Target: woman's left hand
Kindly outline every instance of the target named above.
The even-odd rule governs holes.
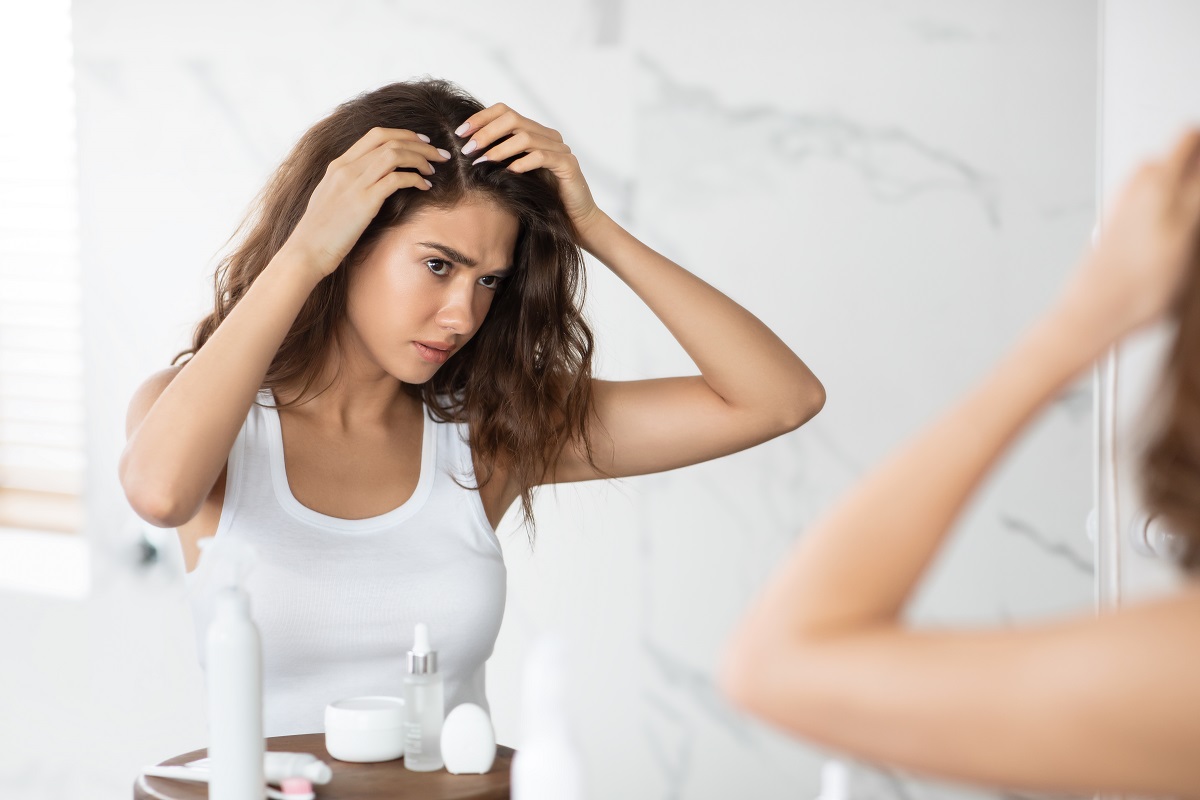
[[[522,173],[541,168],[548,170],[555,180],[567,212],[582,240],[586,241],[589,229],[604,216],[596,204],[582,173],[577,159],[559,133],[521,115],[501,102],[471,115],[455,133],[465,141],[461,148],[463,155],[482,153],[473,163],[496,162],[515,156],[520,156],[506,167],[511,172]],[[483,150],[505,136],[510,137],[482,154]]]

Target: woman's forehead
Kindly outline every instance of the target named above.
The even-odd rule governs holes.
[[[389,244],[396,246],[420,246],[424,244],[435,243],[464,255],[463,261],[476,263],[482,266],[498,269],[508,266],[518,233],[519,225],[516,216],[490,200],[465,200],[450,207],[427,206],[416,211],[405,222],[388,232]]]

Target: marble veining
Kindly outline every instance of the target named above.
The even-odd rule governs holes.
[[[695,709],[702,712],[711,722],[718,725],[728,734],[745,745],[751,743],[755,736],[742,716],[734,712],[717,689],[711,675],[707,672],[697,669],[674,656],[652,641],[642,641],[641,648],[649,663],[657,672],[660,679],[676,693],[686,696],[686,701]]]
[[[656,89],[646,107],[647,113],[687,118],[690,122],[674,126],[681,130],[704,130],[710,135],[715,130],[737,131],[739,139],[751,139],[748,127],[765,142],[765,151],[796,165],[817,157],[846,164],[857,171],[879,201],[904,202],[930,192],[960,193],[972,198],[995,229],[1001,225],[998,181],[957,155],[896,126],[863,123],[833,112],[793,112],[767,106],[738,107],[720,99],[712,90],[684,83],[670,76],[666,68],[644,54],[638,54],[638,66],[653,79]]]
[[[1095,567],[1091,559],[1081,555],[1075,549],[1064,543],[1051,540],[1047,535],[1025,520],[1010,514],[1002,513],[998,519],[1006,530],[1027,540],[1048,556],[1060,563],[1065,563],[1082,573],[1090,577],[1094,574]]]
[[[280,155],[266,152],[258,143],[249,127],[251,121],[224,88],[215,73],[211,60],[196,58],[185,58],[181,64],[183,71],[192,79],[218,115],[221,121],[234,133],[236,141],[243,151],[244,156],[252,163],[265,170],[272,169],[281,158]]]

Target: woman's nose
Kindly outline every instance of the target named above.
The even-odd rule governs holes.
[[[448,290],[445,295],[436,319],[439,326],[458,334],[472,333],[476,317],[473,309],[474,281],[464,286],[455,286]]]

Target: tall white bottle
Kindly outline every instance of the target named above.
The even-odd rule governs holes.
[[[408,671],[404,679],[405,709],[404,736],[404,766],[410,770],[423,772],[439,770],[444,766],[440,747],[442,727],[445,715],[443,678],[437,669],[437,652],[431,649],[427,625],[418,622],[415,629],[413,650],[408,652]]]
[[[216,593],[214,611],[206,636],[206,678],[208,711],[210,775],[208,793],[210,800],[263,800],[265,793],[262,691],[261,638],[250,614],[249,598],[244,589],[244,580],[256,557],[253,547],[236,539],[210,537],[200,541],[205,559],[213,561],[214,577],[221,584]]]
[[[512,762],[511,775],[511,800],[582,800],[586,797],[583,763],[569,726],[566,705],[566,657],[562,645],[554,639],[544,639],[534,645],[526,659],[522,687],[522,739]]]

